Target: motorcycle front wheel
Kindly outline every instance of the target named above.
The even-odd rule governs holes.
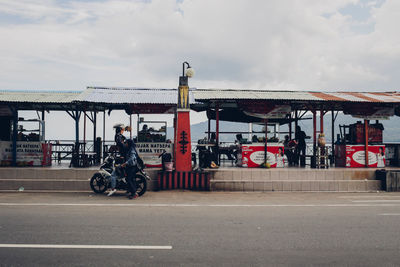
[[[136,184],[136,189],[137,187],[136,193],[140,196],[141,196],[146,192],[147,188],[147,183],[146,179],[143,175],[137,174],[135,178]]]
[[[90,182],[90,186],[93,191],[98,194],[102,194],[103,193],[107,190],[108,186],[108,184],[105,178],[99,173],[95,173],[91,179]]]

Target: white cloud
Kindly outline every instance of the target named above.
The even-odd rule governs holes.
[[[2,0],[0,4],[0,13],[6,17],[0,21],[0,33],[2,40],[0,47],[0,89],[60,89],[81,90],[90,85],[164,87],[177,87],[182,61],[188,60],[196,70],[196,76],[189,82],[193,87],[225,87],[267,89],[327,90],[393,90],[397,88],[400,77],[397,65],[400,52],[397,30],[399,5],[398,1],[389,0],[380,5],[372,1],[343,0],[331,1],[305,0],[272,1],[252,0],[186,0],[181,3],[174,0],[136,1],[13,1]],[[349,5],[370,8],[371,16],[366,23],[373,26],[368,34],[354,32],[352,27],[358,23],[348,15],[342,15],[339,11]]]
[[[400,69],[398,65],[400,57],[400,39],[397,28],[399,22],[400,2],[395,0],[380,1],[354,0],[337,0],[333,1],[303,0],[270,1],[258,0],[196,0],[112,1],[0,0],[0,89],[27,89],[82,90],[87,86],[135,86],[172,88],[177,86],[183,61],[189,61],[196,70],[196,76],[189,81],[191,86],[201,88],[237,88],[301,90],[350,90],[355,91],[396,90],[400,82]],[[49,117],[48,138],[73,138],[73,121],[69,120],[70,127],[61,134],[53,125],[67,114],[50,113]],[[359,8],[367,8],[370,15],[366,20],[358,21],[355,11]],[[106,120],[127,122],[127,116],[121,112],[113,114]],[[192,114],[192,119],[198,121],[204,119],[204,114]],[[354,30],[361,26],[369,27],[367,32]],[[107,136],[112,136],[111,128],[107,129]]]

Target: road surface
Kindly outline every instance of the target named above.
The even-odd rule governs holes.
[[[312,266],[400,266],[400,193],[231,193],[171,191],[166,192],[149,192],[137,200],[128,200],[122,193],[109,197],[87,193],[0,193],[0,266]]]

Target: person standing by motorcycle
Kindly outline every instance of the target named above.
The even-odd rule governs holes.
[[[116,124],[115,126],[114,124],[115,132],[116,132],[115,135],[114,140],[119,151],[119,153],[121,157],[125,157],[125,150],[124,145],[126,138],[123,134],[125,129],[125,128],[123,124]]]
[[[135,176],[137,172],[139,169],[138,164],[140,163],[140,159],[135,147],[135,145],[132,139],[128,139],[125,141],[126,157],[126,161],[121,166],[126,168],[127,176],[127,181],[130,194],[128,195],[129,199],[134,199],[138,197],[137,193],[136,192],[136,187]]]
[[[123,133],[125,129],[123,124],[115,124],[114,127],[116,132],[115,135],[114,139],[119,152],[121,159],[122,157],[125,162],[126,154],[126,153],[124,145],[126,139]],[[118,176],[116,168],[112,173],[110,178],[111,180],[111,189],[107,196],[109,196],[113,195],[116,191],[116,180]]]

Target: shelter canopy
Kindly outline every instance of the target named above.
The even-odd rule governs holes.
[[[306,92],[300,91],[284,91],[262,90],[238,89],[198,89],[192,93],[197,102],[204,102],[237,103],[242,100],[248,100],[252,101],[257,100],[289,103],[295,105],[307,107],[306,103],[310,103],[328,106],[329,105],[352,103],[356,102],[361,103],[390,104],[400,104],[400,92],[316,92],[310,91]]]
[[[79,95],[78,101],[82,103],[95,103],[108,108],[106,109],[124,109],[129,114],[135,113],[142,114],[174,114],[177,103],[178,95],[177,89],[133,88],[107,87],[89,87]],[[190,89],[189,92],[190,103],[196,103],[192,93],[194,89]]]
[[[15,107],[20,110],[79,110],[84,111],[124,110],[129,114],[135,113],[144,114],[153,114],[174,113],[178,97],[176,89],[129,88],[105,87],[89,87],[82,91],[44,91],[26,90],[20,91],[14,90],[0,91],[0,107]],[[190,89],[189,94],[191,103],[195,103],[192,92],[194,89]]]
[[[214,111],[208,112],[209,118],[215,118],[215,108],[219,108],[222,121],[225,119],[232,121],[261,121],[261,119],[255,119],[251,114],[257,114],[268,113],[267,107],[285,107],[289,106],[291,110],[318,111],[316,110],[331,111],[342,111],[347,114],[355,115],[359,116],[363,114],[370,116],[383,110],[390,116],[395,114],[400,115],[400,92],[335,92],[289,91],[258,90],[242,89],[198,89],[193,92],[195,100],[204,104],[204,106],[199,106],[199,111],[203,109],[214,109]]]
[[[74,100],[80,95],[82,91],[44,91],[22,90],[0,90],[0,104],[3,108],[7,107],[18,107],[19,110],[62,110],[71,109],[75,108]]]
[[[251,121],[249,113],[266,113],[272,107],[290,107],[290,110],[323,110],[328,111],[333,110],[358,115],[379,109],[393,110],[393,114],[400,115],[400,92],[325,92],[303,91],[285,91],[238,89],[200,89],[190,88],[189,95],[192,110],[199,111],[209,111],[218,108],[228,116],[239,121]],[[27,90],[21,91],[0,91],[0,106],[13,106],[21,110],[75,110],[100,111],[117,109],[124,110],[129,114],[136,113],[142,114],[171,113],[175,111],[177,100],[177,89],[155,88],[92,87],[88,87],[82,91],[31,91]],[[213,117],[212,113],[208,112],[209,117]]]

